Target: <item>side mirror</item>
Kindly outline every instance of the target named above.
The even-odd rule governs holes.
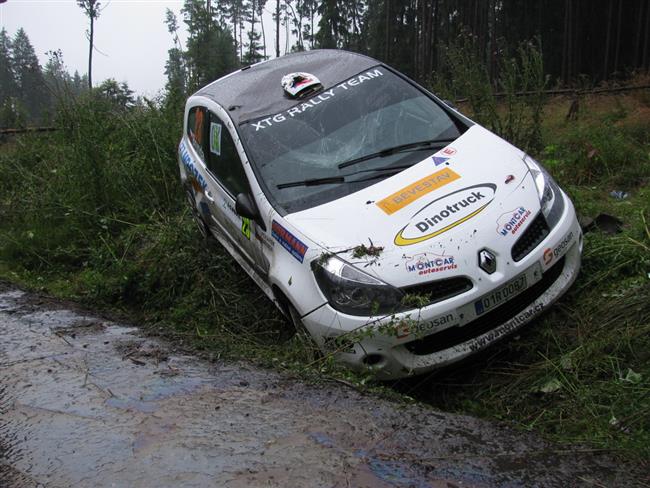
[[[241,193],[237,195],[235,205],[235,209],[236,213],[242,217],[248,218],[254,221],[266,232],[266,226],[263,221],[255,203],[249,194],[245,193]]]

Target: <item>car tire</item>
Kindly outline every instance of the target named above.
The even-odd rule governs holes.
[[[202,239],[207,246],[210,243],[211,233],[208,226],[206,224],[196,206],[196,202],[192,191],[188,189],[186,192],[186,196],[190,207],[193,219],[201,235]]]
[[[298,312],[292,304],[287,304],[289,319],[295,330],[294,340],[300,343],[305,349],[305,350],[310,356],[314,360],[323,356],[320,348],[303,322]]]

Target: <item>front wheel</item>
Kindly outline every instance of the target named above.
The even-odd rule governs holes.
[[[309,359],[314,360],[322,357],[321,350],[309,331],[304,324],[297,310],[290,304],[288,304],[289,319],[295,330],[294,340],[298,342],[309,356]]]

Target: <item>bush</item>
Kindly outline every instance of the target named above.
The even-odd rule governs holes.
[[[436,75],[437,83],[436,91],[443,93],[452,98],[466,98],[473,118],[478,122],[515,145],[527,151],[535,152],[542,148],[541,130],[548,78],[544,75],[542,55],[537,42],[522,43],[514,53],[508,53],[505,48],[500,49],[497,55],[498,63],[493,82],[479,50],[479,44],[473,35],[465,33],[446,50],[444,58],[444,69]],[[504,96],[500,104],[497,92]]]
[[[166,334],[217,355],[254,358],[300,371],[332,372],[330,358],[314,360],[296,341],[283,343],[285,323],[278,311],[220,246],[206,250],[186,210],[175,157],[182,116],[180,107],[164,101],[143,101],[132,107],[95,94],[61,105],[56,115],[61,132],[17,138],[0,151],[0,274],[66,296],[106,307],[125,309]],[[621,234],[609,235],[595,231],[586,234],[582,271],[574,287],[546,317],[522,331],[518,340],[506,341],[491,351],[486,364],[472,365],[432,379],[419,378],[405,391],[444,408],[506,420],[565,442],[583,442],[601,448],[620,450],[639,459],[648,456],[649,437],[650,339],[650,288],[647,283],[650,260],[649,156],[645,112],[617,102],[599,115],[581,111],[577,121],[564,121],[565,108],[550,107],[558,117],[541,120],[541,98],[514,97],[515,89],[540,89],[543,81],[534,46],[523,46],[518,59],[504,68],[502,85],[509,94],[502,106],[498,105],[484,71],[470,58],[457,57],[456,78],[465,83],[476,114],[518,144],[534,148],[541,133],[547,142],[543,161],[572,197],[579,213],[591,216],[607,212],[625,222]],[[630,198],[617,201],[608,195],[612,189],[630,191]],[[554,128],[548,120],[561,120]],[[347,380],[363,382],[351,374]]]
[[[247,276],[242,277],[237,265],[220,246],[207,252],[188,213],[179,179],[175,155],[181,129],[182,111],[161,102],[143,101],[132,108],[96,93],[59,106],[56,122],[61,131],[44,135],[31,135],[18,138],[13,145],[0,153],[0,187],[3,197],[0,207],[0,260],[29,281],[45,283],[85,301],[134,311],[151,322],[165,321],[194,336],[218,336],[220,349],[235,347],[244,340],[262,344],[283,331],[284,322],[275,308]]]

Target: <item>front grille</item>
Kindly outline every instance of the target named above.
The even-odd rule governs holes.
[[[541,211],[526,229],[520,238],[516,242],[512,248],[511,253],[512,257],[515,262],[519,261],[529,254],[548,235],[550,231],[549,227]]]
[[[472,289],[473,285],[470,279],[463,277],[457,277],[453,278],[433,281],[427,283],[401,288],[406,295],[414,295],[418,301],[417,306],[420,307],[429,305],[458,295]],[[420,299],[420,297],[424,298],[424,304]]]
[[[545,272],[541,280],[517,296],[490,312],[461,327],[455,326],[405,344],[406,348],[412,353],[418,355],[425,355],[441,351],[475,338],[491,330],[515,316],[527,307],[546,291],[557,279],[560,275],[564,266],[565,259],[563,256],[557,263]]]

